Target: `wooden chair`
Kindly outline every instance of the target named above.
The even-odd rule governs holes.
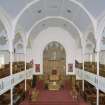
[[[35,89],[35,90],[32,91],[31,100],[32,102],[36,102],[39,94],[39,91]]]

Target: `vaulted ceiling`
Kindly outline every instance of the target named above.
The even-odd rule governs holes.
[[[82,38],[89,38],[87,37],[86,37],[86,33],[88,30],[90,26],[91,28],[92,33],[95,33],[94,32],[94,23],[93,25],[92,19],[94,19],[98,20],[104,13],[105,15],[105,0],[7,0],[0,0],[0,8],[1,8],[5,11],[6,15],[10,18],[11,23],[12,23],[18,19],[16,26],[16,33],[17,33],[19,29],[18,27],[22,27],[21,28],[25,33],[25,35],[29,35],[29,39],[31,37],[32,39],[37,37],[38,33],[43,30],[49,27],[59,27],[63,28],[68,31],[75,41],[77,45],[81,46],[81,40],[80,31],[83,35],[82,34]],[[0,31],[1,33],[5,29],[2,23],[0,21]],[[95,43],[95,35],[93,34],[93,36],[92,38],[88,37],[92,40],[89,41],[93,42],[94,45]],[[16,39],[14,40],[17,41]],[[15,43],[17,42],[13,42]]]

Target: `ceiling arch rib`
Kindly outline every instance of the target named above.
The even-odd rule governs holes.
[[[58,17],[53,16],[51,17],[47,17],[43,19],[40,20],[33,25],[27,33],[27,44],[28,42],[29,37],[33,35],[34,33],[34,35],[38,35],[39,32],[47,28],[52,26],[53,28],[53,26],[60,27],[66,30],[71,34],[72,34],[72,36],[75,40],[77,44],[78,45],[82,47],[83,43],[83,34],[82,33],[76,25],[71,21],[65,18],[58,16],[60,17],[56,16]],[[73,32],[69,31],[71,30],[75,30]],[[34,39],[33,37],[32,39]],[[35,31],[37,32],[34,32]]]
[[[13,23],[14,27],[13,31],[15,31],[16,27],[16,26],[18,23],[23,14],[30,8],[32,7],[30,6],[32,6],[38,2],[42,0],[35,0],[31,2],[26,5],[23,9],[17,16],[15,19],[14,24]],[[88,11],[82,4],[75,0],[68,0],[70,4],[71,3],[72,3],[80,8],[82,8],[80,9],[84,11],[85,14],[86,12],[87,17],[88,17],[93,25],[94,28],[94,22],[95,24],[93,16],[88,12]],[[54,1],[55,1],[56,0],[54,0]],[[68,10],[68,12],[69,12],[69,11]]]

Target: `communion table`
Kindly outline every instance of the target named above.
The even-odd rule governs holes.
[[[59,90],[60,88],[59,79],[60,81],[59,76],[60,75],[50,75],[48,86],[48,90]]]

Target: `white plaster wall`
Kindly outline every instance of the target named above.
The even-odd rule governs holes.
[[[3,56],[4,58],[4,64],[8,64],[10,61],[10,55],[8,51],[0,51],[0,56]]]
[[[28,62],[32,61],[33,57],[32,56],[32,50],[28,48],[26,51],[26,61]]]
[[[83,61],[82,62],[83,58],[82,49],[78,49],[77,51],[76,49],[75,58],[75,59],[79,61],[81,64]]]
[[[18,53],[14,54],[14,61],[25,61],[25,55],[22,53]]]
[[[18,49],[18,53],[17,51],[14,55],[14,61],[25,61],[25,55],[23,51],[19,51]],[[32,60],[32,50],[28,48],[26,51],[26,61],[29,62]]]
[[[105,51],[101,52],[100,53],[100,62],[101,64],[105,64]]]
[[[33,48],[32,54],[33,52],[33,57],[35,64],[40,64],[40,73],[34,73],[37,74],[42,74],[43,72],[43,53],[44,49],[48,43],[52,42],[53,41],[57,41],[64,46],[66,53],[66,74],[69,74],[67,70],[68,70],[68,64],[70,63],[74,63],[75,59],[76,50],[77,50],[74,39],[71,37],[70,33],[69,33],[63,29],[61,28],[55,27],[51,27],[41,32],[36,38],[33,42],[33,43],[32,49]]]

